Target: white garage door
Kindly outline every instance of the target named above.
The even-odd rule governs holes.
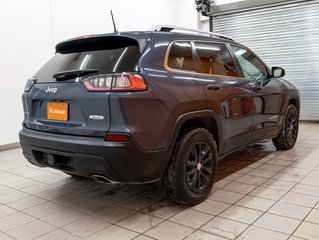
[[[297,86],[301,93],[301,119],[306,120],[319,120],[319,0],[306,1],[278,6],[269,6],[259,9],[215,15],[213,19],[214,32],[216,32],[228,35],[251,49],[265,61],[270,66],[282,66],[286,71],[286,79],[292,82]]]

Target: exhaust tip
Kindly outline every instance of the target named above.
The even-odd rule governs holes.
[[[102,175],[92,175],[92,178],[95,182],[100,183],[115,184],[117,184],[117,182],[112,181],[106,177]]]

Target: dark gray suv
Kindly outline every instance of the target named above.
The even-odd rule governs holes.
[[[73,175],[93,178],[96,182],[117,183],[145,183],[161,180],[168,197],[177,202],[185,204],[195,204],[204,200],[211,191],[216,173],[218,159],[239,148],[267,138],[271,138],[278,149],[291,149],[297,140],[299,112],[299,92],[291,83],[283,79],[284,69],[277,67],[269,68],[252,51],[228,37],[216,34],[186,29],[182,31],[170,26],[161,26],[152,31],[140,32],[119,32],[103,35],[79,37],[60,43],[56,46],[56,53],[27,83],[23,97],[24,116],[23,127],[20,133],[20,140],[24,155],[31,163],[41,167],[51,167]]]

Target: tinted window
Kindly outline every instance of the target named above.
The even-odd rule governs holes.
[[[245,78],[253,80],[266,79],[268,75],[267,69],[264,65],[258,58],[248,51],[242,48],[232,46],[232,49],[239,62],[240,65],[245,76]]]
[[[38,78],[38,82],[47,82],[54,81],[53,76],[54,74],[62,71],[73,70],[96,69],[99,71],[99,74],[110,73],[129,72],[136,71],[137,65],[139,58],[140,54],[138,46],[128,46],[114,49],[91,51],[80,52],[61,54],[62,53],[57,53],[34,75]]]
[[[197,71],[202,73],[209,74],[229,76],[234,76],[234,77],[238,76],[233,60],[227,48],[224,44],[210,43],[195,43],[197,53],[200,59],[201,67]]]
[[[171,47],[168,60],[168,67],[180,70],[194,71],[194,66],[193,61],[192,50],[190,42],[185,41],[181,41],[179,42],[175,42]]]

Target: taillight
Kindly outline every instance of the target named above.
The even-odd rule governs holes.
[[[135,75],[97,75],[86,78],[83,82],[84,85],[88,91],[143,91],[147,90],[147,86],[143,78],[139,75],[133,74]]]
[[[110,91],[111,89],[112,82],[113,76],[100,75],[96,75],[85,79],[83,82],[83,83],[87,90],[92,91]]]
[[[24,87],[24,92],[26,92],[30,91],[30,90],[36,81],[38,79],[34,77],[31,78],[26,81],[25,89]]]
[[[108,134],[107,136],[106,134],[105,141],[120,142],[128,142],[129,140],[129,136],[127,135],[112,134]]]

